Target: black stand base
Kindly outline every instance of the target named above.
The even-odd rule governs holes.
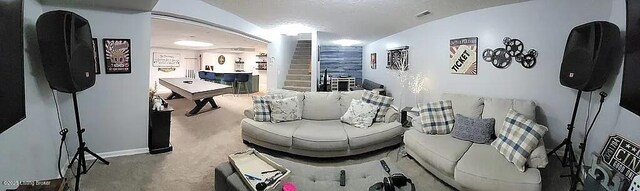
[[[74,106],[75,115],[77,131],[79,146],[73,158],[69,164],[69,168],[71,168],[73,163],[77,160],[78,164],[76,169],[75,178],[75,191],[79,191],[80,183],[80,178],[82,174],[86,174],[93,165],[98,160],[107,165],[110,163],[95,153],[90,150],[86,145],[83,139],[83,134],[86,130],[81,128],[78,108],[77,99],[75,91],[72,95]],[[97,159],[87,169],[87,163],[85,157],[85,153],[89,153],[89,154]]]
[[[211,105],[213,110],[221,108],[216,104],[216,103],[212,97],[208,97],[210,98],[205,98],[201,100],[194,100],[194,101],[196,105],[192,110],[185,114],[187,116],[192,116],[198,114],[199,112],[207,103]]]
[[[547,155],[555,154],[555,152],[564,147],[565,149],[562,157],[557,156],[561,162],[563,167],[569,167],[570,173],[569,175],[561,175],[561,177],[570,177],[571,185],[570,191],[575,191],[579,182],[581,182],[580,177],[579,179],[580,166],[578,166],[571,139],[574,128],[575,119],[576,117],[582,91],[579,90],[576,97],[573,110],[571,121],[567,126],[568,131],[567,136],[562,143],[557,146],[551,151]]]

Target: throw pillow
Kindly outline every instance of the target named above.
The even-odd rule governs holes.
[[[418,108],[420,111],[420,117],[422,124],[423,128],[423,132],[430,134],[449,134],[453,128],[455,120],[452,106],[452,102],[449,100],[441,101],[424,104],[418,104]]]
[[[351,102],[350,106],[345,114],[340,118],[342,122],[352,125],[358,128],[362,128],[364,129],[368,128],[372,125],[378,110],[378,106],[364,102],[365,101],[353,99]]]
[[[488,144],[492,142],[492,137],[494,134],[494,128],[495,120],[494,118],[484,119],[478,119],[466,117],[457,113],[455,116],[454,128],[451,133],[453,138],[468,141],[475,143],[484,144]]]
[[[512,109],[510,109],[503,124],[503,127],[496,140],[491,143],[507,160],[514,164],[519,171],[524,172],[525,170],[525,165],[531,153],[536,147],[548,129],[547,127],[538,124]]]
[[[264,122],[269,121],[271,121],[271,115],[269,105],[270,102],[275,99],[281,99],[284,97],[280,94],[272,94],[274,95],[256,96],[252,96],[253,100],[253,105],[254,115],[253,119],[256,121]]]
[[[393,102],[394,98],[386,96],[379,95],[372,91],[367,91],[363,94],[362,98],[362,101],[378,106],[378,109],[374,122],[384,122],[385,117],[387,112],[391,106],[392,101]]]
[[[291,98],[278,99],[271,101],[270,105],[271,113],[271,123],[275,123],[298,120],[302,118],[298,113],[299,108],[298,107],[299,102],[297,97],[289,97]]]

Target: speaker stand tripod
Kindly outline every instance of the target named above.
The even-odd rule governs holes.
[[[86,174],[93,165],[98,160],[107,165],[110,163],[95,153],[90,150],[86,145],[86,144],[83,140],[83,134],[86,130],[81,128],[79,114],[78,110],[77,97],[74,91],[72,94],[74,106],[76,125],[77,129],[77,133],[79,145],[75,154],[68,167],[71,168],[73,163],[77,160],[78,164],[76,169],[75,180],[75,191],[79,191],[80,178],[82,174]],[[85,157],[85,152],[91,155],[97,159],[87,169],[87,163]]]
[[[580,166],[576,166],[577,160],[573,148],[572,142],[571,140],[573,131],[575,127],[574,126],[575,121],[580,100],[582,92],[582,90],[578,90],[578,91],[574,105],[571,121],[567,126],[568,132],[567,136],[560,145],[559,145],[552,150],[547,155],[555,154],[555,152],[564,147],[565,149],[562,157],[557,156],[560,160],[563,167],[569,167],[570,171],[570,175],[561,175],[561,177],[570,177],[571,185],[570,191],[573,191],[577,189],[577,184],[581,181],[578,174],[580,170]],[[574,172],[574,166],[576,169]]]

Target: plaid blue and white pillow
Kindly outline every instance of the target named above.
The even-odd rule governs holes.
[[[515,165],[519,171],[524,172],[525,170],[525,165],[531,153],[537,146],[540,140],[548,130],[548,128],[542,125],[537,124],[532,120],[517,112],[512,109],[510,109],[504,121],[502,130],[497,137],[491,144],[494,147],[509,161]]]
[[[425,104],[418,104],[418,108],[420,112],[420,117],[423,127],[423,132],[430,134],[449,134],[452,130],[454,126],[455,121],[455,117],[454,112],[452,106],[452,102],[449,100],[443,101],[433,102]]]
[[[363,95],[362,99],[365,103],[369,103],[378,106],[379,110],[377,112],[374,122],[384,122],[385,117],[394,99],[394,98],[386,96],[378,95],[379,94],[372,92],[374,91],[366,91]]]
[[[253,100],[254,118],[255,121],[266,122],[271,120],[269,104],[272,100],[278,99],[282,99],[284,95],[278,94],[272,94],[274,95],[256,96],[252,96]]]

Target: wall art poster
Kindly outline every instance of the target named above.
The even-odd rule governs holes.
[[[601,154],[603,162],[607,164],[614,169],[622,174],[630,180],[637,175],[640,174],[640,146],[619,135],[610,136],[602,149]]]
[[[131,73],[131,48],[130,39],[103,39],[104,48],[105,70],[107,74],[127,73]]]
[[[387,66],[386,68],[393,70],[401,70],[401,69],[405,71],[408,70],[408,46],[404,46],[398,48],[387,50],[387,57],[388,55],[387,62]]]
[[[477,49],[478,37],[470,37],[468,38],[463,38],[450,40],[450,60],[449,65],[452,74],[458,74],[477,75]]]
[[[92,38],[93,52],[94,55],[93,55],[95,66],[95,72],[96,74],[100,74],[101,73],[99,59],[98,47],[98,43],[97,38]]]
[[[371,53],[370,61],[371,67],[371,69],[376,69],[377,67],[377,57],[376,53]]]
[[[181,56],[179,53],[163,53],[155,52],[154,51],[153,56],[152,66],[155,67],[165,68],[178,67],[180,66],[180,62]]]

